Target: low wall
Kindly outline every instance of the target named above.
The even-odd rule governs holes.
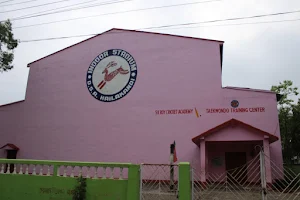
[[[106,200],[139,200],[139,195],[140,177],[139,166],[127,163],[95,163],[73,162],[48,161],[30,160],[14,160],[0,159],[0,199],[12,200],[23,199],[56,200],[72,200],[73,193],[75,188],[78,183],[76,177],[82,176],[82,177],[86,178],[86,194],[87,200],[101,199]]]

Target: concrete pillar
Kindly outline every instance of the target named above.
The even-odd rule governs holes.
[[[140,165],[133,165],[132,163],[128,169],[128,176],[127,193],[127,198],[125,199],[135,200],[139,200],[140,198],[140,191],[141,193],[140,186],[140,179],[143,177],[140,177]]]
[[[271,167],[270,156],[270,152],[269,137],[267,136],[265,136],[263,142],[263,146],[265,158],[264,159],[265,163],[266,179],[266,183],[268,184],[272,183],[272,176]]]
[[[190,183],[191,185],[191,175],[190,164],[186,162],[183,162],[179,163],[179,199],[180,200],[190,200],[191,198],[192,193]]]
[[[202,183],[205,183],[206,181],[206,148],[205,139],[203,138],[201,138],[200,143],[200,163],[201,171],[201,175],[200,179]]]

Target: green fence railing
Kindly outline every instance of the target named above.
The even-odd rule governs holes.
[[[112,163],[90,162],[75,162],[57,161],[35,160],[13,159],[0,159],[0,199],[9,199],[14,200],[25,199],[54,200],[72,200],[78,184],[78,177],[83,177],[86,181],[86,200],[100,199],[105,200],[149,200],[148,197],[151,196],[151,191],[144,191],[148,194],[143,196],[147,199],[142,198],[143,187],[141,173],[141,166],[128,163]],[[178,180],[176,184],[178,184],[178,195],[173,195],[176,199],[183,200],[191,200],[191,190],[190,186],[191,182],[190,167],[190,163],[184,162],[178,164]],[[162,180],[158,179],[153,181],[165,182],[167,180]],[[161,193],[157,195],[166,195]],[[157,171],[152,172],[157,174]],[[153,175],[149,174],[150,178]],[[162,173],[169,173],[165,171]]]
[[[0,159],[0,199],[33,199],[46,200],[50,199],[55,200],[62,199],[67,200],[72,198],[77,181],[76,177],[82,177],[86,179],[86,200],[97,199],[111,200],[115,199],[124,200],[139,200],[139,188],[140,182],[139,165],[136,165],[128,163],[109,163],[87,162],[74,162],[56,161],[34,160],[12,159]]]

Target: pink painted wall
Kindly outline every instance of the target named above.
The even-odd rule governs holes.
[[[109,161],[143,163],[169,163],[169,146],[175,139],[179,161],[189,161],[195,164],[200,163],[199,148],[190,139],[230,119],[235,118],[263,130],[279,136],[278,121],[275,94],[263,92],[245,91],[233,89],[222,89],[219,42],[192,39],[127,31],[121,32],[114,30],[53,55],[31,65],[25,102],[8,106],[0,107],[0,145],[10,142],[20,147],[18,158],[93,161]],[[138,74],[137,81],[128,95],[120,100],[109,103],[104,103],[96,100],[89,93],[85,83],[87,70],[91,62],[96,56],[104,51],[113,48],[118,48],[128,51],[136,60],[138,67]],[[207,108],[230,107],[231,99],[237,99],[240,103],[240,107],[265,107],[266,113],[243,113],[209,114],[205,112]],[[155,110],[164,109],[192,109],[196,107],[201,117],[197,118],[195,113],[184,115],[155,115]],[[271,145],[271,155],[278,163],[282,162],[280,141]]]
[[[230,126],[225,128],[215,133],[211,134],[206,137],[205,136],[205,141],[260,141],[264,139],[264,135],[255,131],[251,131],[247,129],[246,129],[240,125],[232,127]]]

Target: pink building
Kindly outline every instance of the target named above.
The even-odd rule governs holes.
[[[274,92],[245,88],[221,87],[222,67],[223,41],[219,41],[179,36],[118,29],[113,29],[28,64],[30,70],[25,101],[0,107],[0,145],[12,149],[12,144],[19,148],[17,158],[28,159],[118,162],[147,163],[169,163],[169,146],[175,139],[178,161],[190,161],[195,168],[207,172],[220,172],[243,165],[257,155],[256,145],[260,145],[276,164],[282,165],[282,158],[279,125],[277,109],[277,96]],[[272,180],[269,163],[266,163],[268,183]],[[6,151],[1,150],[0,157],[6,157]],[[217,158],[219,164],[214,164]],[[205,181],[204,175],[200,178]]]

